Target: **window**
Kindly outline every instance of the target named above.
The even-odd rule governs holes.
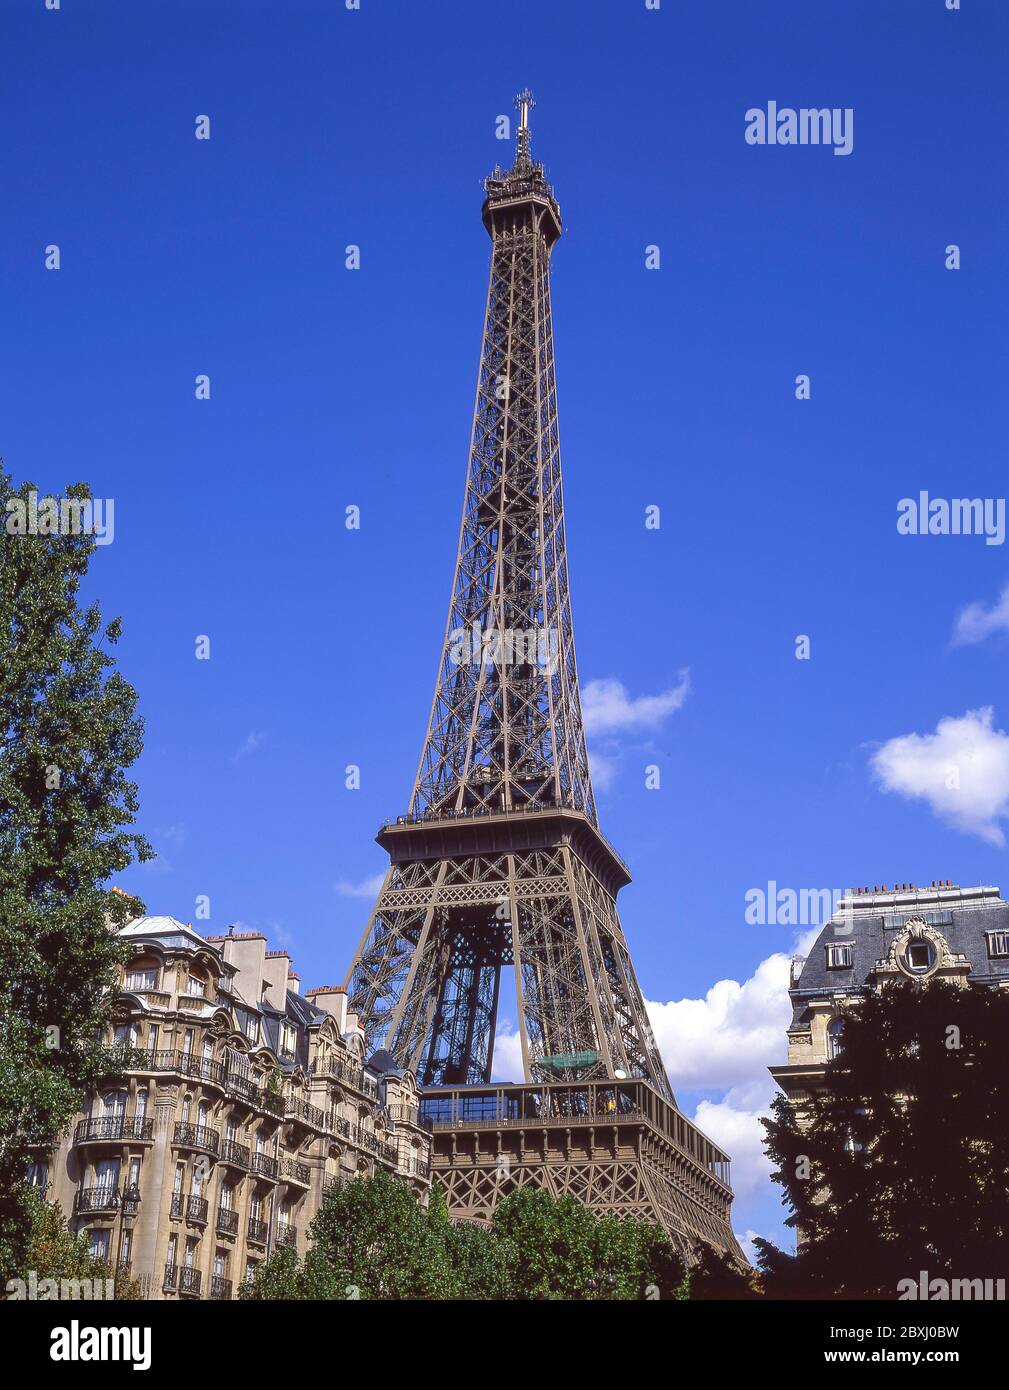
[[[831,943],[826,946],[826,964],[828,969],[849,969],[852,965],[852,947],[850,943]]]
[[[177,1235],[173,1232],[169,1237],[167,1251],[167,1258],[166,1263],[170,1266],[174,1267],[176,1261],[177,1247]]]
[[[188,1057],[192,1055],[192,1051],[194,1038],[194,1030],[191,1028],[186,1028],[184,1032],[183,1043],[183,1054]]]
[[[139,1183],[141,1164],[141,1159],[137,1157],[130,1158],[128,1185],[132,1188],[139,1188]]]
[[[89,1234],[89,1253],[92,1259],[104,1261],[108,1259],[110,1238],[110,1230],[92,1230]]]
[[[137,1091],[136,1100],[136,1117],[141,1120],[145,1118],[147,1113],[148,1099],[148,1090],[145,1088]]]
[[[286,1056],[293,1057],[295,1053],[295,1049],[296,1035],[293,1026],[285,1022],[281,1025],[280,1040],[280,1050],[282,1055]]]
[[[120,1257],[119,1262],[121,1266],[130,1264],[131,1259],[132,1241],[132,1231],[128,1229],[124,1229],[121,1236],[120,1251]]]
[[[37,1160],[30,1163],[27,1168],[26,1180],[30,1186],[45,1189],[48,1184],[48,1162]]]
[[[127,990],[140,991],[156,989],[158,972],[156,967],[145,967],[140,969],[133,969],[127,972],[124,983]]]
[[[104,1117],[108,1119],[118,1119],[124,1115],[126,1104],[126,1091],[119,1090],[105,1094],[104,1101]]]
[[[102,1159],[96,1164],[95,1173],[95,1186],[105,1192],[112,1192],[118,1185],[120,1170],[120,1159]]]
[[[845,1021],[841,1018],[833,1018],[828,1026],[827,1031],[827,1048],[828,1058],[832,1059],[838,1056],[843,1048],[843,1036]]]
[[[1009,930],[998,930],[986,933],[988,949],[989,958],[1003,958],[1009,956]]]
[[[246,1015],[244,1031],[250,1042],[254,1044],[258,1044],[259,1036],[259,1018],[253,1015]]]
[[[256,1274],[257,1265],[257,1261],[247,1258],[245,1272],[245,1282],[250,1283],[254,1282]]]
[[[206,981],[195,975],[191,974],[188,977],[187,988],[187,992],[190,996],[205,997],[207,988]]]
[[[156,1052],[158,1044],[159,1032],[159,1026],[156,1024],[150,1024],[148,1030],[148,1051],[152,1053]]]
[[[136,1029],[134,1024],[119,1024],[114,1027],[113,1038],[115,1045],[122,1047],[133,1047],[136,1042]]]
[[[935,952],[931,943],[925,940],[916,940],[910,942],[906,948],[905,963],[909,970],[916,973],[923,973],[931,969],[935,962]]]

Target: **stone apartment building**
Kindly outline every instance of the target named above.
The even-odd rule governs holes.
[[[341,988],[325,986],[302,994],[286,951],[268,951],[266,937],[250,932],[205,938],[169,916],[145,916],[130,923],[120,933],[134,948],[115,1001],[112,1044],[141,1050],[141,1061],[127,1071],[125,1081],[100,1087],[54,1153],[35,1157],[30,1177],[64,1207],[73,1230],[86,1233],[93,1252],[140,1283],[146,1296],[157,1299],[229,1299],[279,1245],[304,1253],[308,1228],[329,1183],[382,1169],[403,1178],[425,1202],[429,1188],[429,1131],[419,1122],[417,1084],[386,1052],[364,1057],[364,1034]]]
[[[908,884],[848,890],[805,959],[793,961],[790,991],[793,1013],[787,1036],[787,1062],[769,1070],[801,1117],[804,1108],[824,1084],[826,1065],[843,1044],[844,1012],[868,992],[896,981],[923,981],[939,977],[965,986],[1009,988],[1009,908],[996,886],[961,887],[946,881],[923,888]]]

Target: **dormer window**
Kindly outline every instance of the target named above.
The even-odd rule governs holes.
[[[282,1055],[286,1057],[293,1057],[295,1053],[296,1043],[296,1035],[294,1027],[290,1024],[285,1022],[281,1024],[280,1037],[280,1050]]]
[[[828,969],[849,969],[852,965],[852,947],[850,943],[831,943],[826,946],[826,965]]]
[[[917,973],[925,973],[931,969],[935,962],[935,953],[934,948],[928,940],[914,940],[909,943],[906,950],[905,961],[908,970]]]
[[[990,959],[1009,957],[1009,930],[995,930],[986,933],[988,953]]]
[[[191,996],[202,997],[206,997],[207,987],[206,981],[197,975],[190,973],[188,977],[186,993]]]

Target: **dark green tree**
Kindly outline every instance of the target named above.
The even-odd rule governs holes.
[[[290,1249],[280,1249],[239,1294],[245,1299],[415,1299],[489,1301],[542,1299],[603,1300],[688,1297],[684,1263],[661,1230],[647,1223],[596,1214],[571,1198],[556,1199],[546,1192],[529,1188],[516,1191],[500,1204],[489,1227],[450,1222],[443,1190],[436,1184],[424,1209],[407,1185],[382,1171],[331,1187],[309,1231],[311,1246],[302,1263]]]
[[[86,1236],[71,1234],[64,1214],[58,1204],[44,1200],[36,1191],[30,1191],[25,1197],[25,1209],[29,1224],[24,1264],[20,1276],[24,1280],[28,1271],[34,1271],[39,1282],[46,1280],[114,1280],[114,1297],[119,1300],[139,1300],[144,1296],[139,1282],[113,1270],[109,1262],[92,1257]]]
[[[1009,993],[939,982],[896,984],[869,995],[848,1014],[841,1053],[827,1065],[825,1093],[809,1106],[808,1126],[801,1129],[790,1106],[780,1096],[766,1125],[768,1150],[792,1212],[786,1224],[802,1230],[804,1242],[794,1261],[764,1241],[759,1246],[763,1286],[770,1296],[897,1298],[899,1282],[926,1271],[931,1278],[1004,1278],[1009,1235],[1009,1091],[1005,1063],[1009,1026]]]
[[[17,510],[28,506],[34,487],[28,482],[17,492],[0,466],[0,1274],[16,1274],[24,1265],[32,1230],[32,1209],[22,1180],[31,1152],[53,1147],[91,1085],[109,1071],[109,1057],[99,1042],[112,1005],[107,991],[125,954],[112,931],[143,908],[136,900],[110,891],[109,880],[132,862],[153,857],[146,840],[129,830],[137,811],[137,792],[125,773],[142,751],[142,724],[136,714],[136,693],[117,671],[109,650],[119,638],[119,620],[104,625],[97,605],[81,606],[78,595],[96,544],[91,534],[17,534]],[[90,495],[85,485],[74,485],[66,495],[83,503]]]

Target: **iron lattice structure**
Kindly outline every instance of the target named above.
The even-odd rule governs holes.
[[[643,1080],[672,1113],[676,1104],[654,1040],[618,917],[615,897],[630,875],[598,829],[579,694],[567,569],[550,294],[550,253],[561,232],[560,210],[542,167],[530,158],[529,92],[516,99],[521,114],[514,165],[487,178],[483,220],[492,240],[489,284],[460,538],[441,660],[409,813],[378,832],[392,862],[347,977],[351,1003],[373,1047],[384,1046],[429,1089],[490,1083],[503,971],[512,970],[525,1085]]]

